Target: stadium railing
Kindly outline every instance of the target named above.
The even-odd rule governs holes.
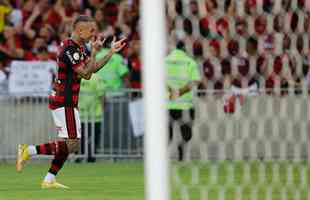
[[[83,142],[83,150],[78,154],[71,156],[71,158],[82,158],[86,159],[89,155],[99,158],[106,159],[135,159],[142,158],[143,152],[143,140],[141,136],[134,136],[129,115],[129,104],[134,101],[138,101],[142,95],[140,90],[127,89],[115,96],[112,95],[105,97],[103,118],[98,122],[101,122],[101,133],[99,138],[100,142],[95,142],[95,128],[87,127],[97,123],[96,119],[95,112],[91,112],[84,114],[85,118],[80,121],[85,124],[84,129],[85,135],[89,135]],[[51,114],[48,108],[48,100],[46,96],[44,97],[33,94],[22,93],[11,95],[11,93],[0,91],[0,133],[1,137],[0,144],[0,161],[15,159],[17,145],[21,143],[32,144],[36,144],[45,143],[51,140],[57,139],[57,135]],[[91,94],[81,94],[84,95],[93,95]]]
[[[308,147],[310,143],[309,130],[310,106],[308,92],[307,90],[298,95],[292,90],[285,92],[271,95],[264,91],[252,96],[245,95],[241,104],[237,95],[233,111],[225,111],[225,95],[232,95],[228,92],[216,91],[199,91],[199,95],[195,98],[196,118],[194,126],[194,135],[188,146],[185,158],[189,160],[227,160],[260,159],[271,160],[275,159],[306,160],[310,158],[310,151]],[[24,97],[5,95],[0,96],[0,133],[1,137],[0,144],[0,160],[14,159],[16,155],[16,145],[20,143],[38,144],[49,140],[56,139],[56,133],[50,112],[47,107],[48,101],[46,97],[22,96]],[[122,96],[105,98],[104,112],[103,116],[99,146],[95,147],[95,137],[94,130],[90,131],[91,141],[85,140],[84,148],[91,144],[91,154],[98,158],[111,159],[138,159],[143,157],[143,136],[138,136],[134,134],[132,121],[129,112],[130,103],[141,100],[142,93],[138,90],[124,90]],[[172,158],[176,153],[175,148],[179,140],[179,134],[174,134],[176,138],[171,142],[171,150]],[[84,153],[74,156],[86,158],[89,150],[85,148]],[[180,131],[176,123],[175,131]]]

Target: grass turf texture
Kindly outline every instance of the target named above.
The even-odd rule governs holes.
[[[172,193],[172,200],[179,200],[185,199],[196,200],[200,200],[202,190],[208,189],[207,198],[214,200],[218,199],[220,189],[224,189],[225,200],[235,200],[237,196],[236,189],[242,185],[240,192],[241,196],[236,199],[251,199],[252,189],[256,189],[257,199],[262,200],[266,199],[268,190],[272,189],[271,194],[273,200],[281,199],[283,193],[282,188],[286,189],[285,194],[288,200],[294,199],[296,190],[299,190],[300,199],[306,199],[309,192],[310,184],[310,167],[309,163],[298,163],[280,162],[276,163],[270,162],[209,162],[205,163],[195,163],[187,164],[173,163],[172,182],[173,182]],[[57,180],[72,188],[69,190],[40,190],[40,184],[48,168],[49,164],[28,164],[22,173],[15,172],[15,165],[9,164],[0,164],[0,200],[72,200],[70,199],[79,200],[144,200],[144,175],[142,162],[132,163],[134,162],[100,163],[92,164],[81,164],[67,163],[62,171],[61,171]],[[278,175],[274,176],[274,169],[275,163],[278,167]],[[265,174],[262,180],[260,168],[262,166]],[[215,179],[212,168],[217,170],[217,178]],[[229,175],[231,167],[233,167],[233,179]],[[291,168],[292,176],[290,181],[289,168]]]
[[[38,164],[28,163],[21,173],[17,173],[15,170],[15,165],[0,164],[0,200],[133,200],[144,199],[143,172],[143,167],[141,163],[119,163],[115,164],[109,163],[82,164],[66,163],[63,169],[59,174],[57,178],[57,181],[72,188],[68,190],[61,190],[57,189],[49,190],[44,190],[40,189],[40,184],[48,169],[49,164]]]

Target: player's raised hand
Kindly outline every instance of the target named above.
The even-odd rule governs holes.
[[[103,34],[99,34],[95,36],[94,36],[91,41],[92,47],[96,50],[98,50],[103,47],[104,42],[105,44],[106,39]]]
[[[116,42],[116,37],[113,37],[113,40],[111,44],[111,49],[114,53],[118,52],[123,49],[126,45],[126,39],[127,39],[126,37],[121,39],[117,41]]]

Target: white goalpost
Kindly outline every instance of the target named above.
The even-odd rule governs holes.
[[[143,78],[144,94],[144,101],[146,117],[145,150],[145,199],[152,200],[169,200],[169,177],[167,137],[167,128],[165,94],[165,76],[164,59],[166,50],[165,43],[166,43],[165,36],[165,8],[164,10],[165,2],[162,0],[151,1],[143,0],[140,9],[142,20],[141,26],[142,36]]]
[[[173,31],[166,35],[165,0],[143,0],[140,7],[142,42],[144,104],[146,116],[146,128],[144,141],[145,155],[145,199],[150,200],[188,199],[203,200],[207,199],[218,200],[266,200],[279,199],[310,200],[310,122],[309,86],[305,84],[310,72],[309,58],[303,53],[309,53],[310,41],[304,26],[308,24],[310,5],[307,0],[303,7],[299,0],[286,1],[276,0],[273,5],[261,0],[251,7],[243,0],[234,0],[228,8],[224,0],[217,0],[218,8],[205,19],[207,10],[206,1],[167,1],[168,19],[173,20]],[[174,159],[177,152],[178,137],[172,139],[168,154],[165,76],[164,60],[166,52],[167,37],[176,40],[183,40],[189,54],[193,46],[193,56],[201,68],[202,76],[210,76],[204,93],[197,93],[194,98],[195,118],[193,125],[193,136],[184,149],[184,162],[170,162],[169,155]],[[259,84],[260,91],[257,95],[235,94],[232,98],[233,88],[226,92],[214,92],[218,83],[225,89],[224,68],[241,82],[253,76]],[[274,91],[268,90],[267,79],[258,66],[262,65],[269,74],[280,64],[276,61],[280,55],[282,72],[296,76],[302,82],[292,85],[288,89],[276,86]],[[237,48],[229,48],[229,43],[217,36],[217,30],[226,29],[232,44],[238,43]],[[201,45],[203,55],[194,56],[196,39]],[[257,21],[266,25],[265,33],[255,30]],[[180,137],[181,126],[178,120],[172,130]],[[237,24],[243,27],[249,34],[245,36],[238,32]],[[278,18],[284,18],[284,27],[275,27]],[[265,55],[264,48],[270,49],[272,43],[275,52]],[[248,51],[248,45],[252,45],[251,56],[243,53]],[[223,55],[215,55],[218,44]],[[240,68],[247,67],[249,71],[245,76]],[[231,13],[228,20],[229,8],[236,9],[236,13]],[[290,23],[285,22],[289,18],[293,18]],[[211,45],[213,39],[219,43]],[[187,114],[183,118],[191,118]],[[225,64],[225,58],[230,62]],[[263,54],[262,64],[260,59]],[[257,50],[254,54],[253,49]]]

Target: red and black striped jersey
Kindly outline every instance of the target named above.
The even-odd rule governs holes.
[[[58,69],[56,78],[53,84],[53,93],[49,97],[49,109],[56,109],[62,107],[78,107],[78,102],[80,87],[81,78],[79,76],[75,71],[75,69],[84,64],[87,60],[88,56],[83,45],[82,47],[71,39],[66,39],[61,43],[57,59]]]

